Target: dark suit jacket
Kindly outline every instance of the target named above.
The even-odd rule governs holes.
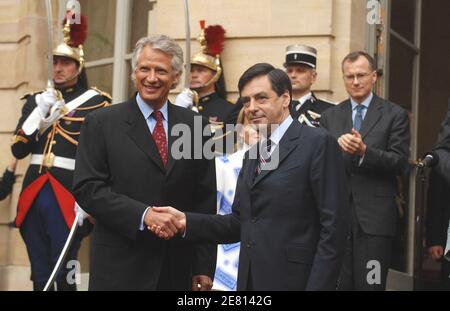
[[[167,265],[173,289],[186,290],[191,289],[191,277],[198,274],[213,276],[216,262],[216,248],[212,245],[195,245],[187,243],[180,238],[175,238],[169,241],[161,240],[146,229],[142,232],[138,230],[145,209],[149,206],[172,206],[182,211],[205,213],[216,213],[216,184],[214,160],[200,159],[196,160],[186,159],[174,160],[170,151],[167,169],[163,167],[157,148],[143,116],[134,97],[127,102],[109,107],[88,115],[83,126],[77,155],[73,190],[78,203],[97,220],[93,233],[90,266],[90,290],[152,290],[156,289],[163,263]],[[194,112],[175,106],[169,103],[168,110],[169,134],[175,124],[185,123],[194,134]],[[177,137],[169,135],[169,150]],[[206,126],[207,121],[198,116],[201,120],[199,126]]]
[[[187,214],[187,238],[218,243],[229,243],[241,240],[237,290],[249,289],[248,282],[250,276],[253,290],[335,290],[347,233],[349,213],[343,161],[336,141],[322,129],[307,127],[294,120],[279,143],[279,165],[277,169],[263,171],[254,179],[255,171],[258,160],[247,157],[253,151],[247,152],[238,180],[232,214],[214,216]]]
[[[439,159],[438,166],[437,164],[436,171],[448,182],[446,183],[450,184],[450,100],[449,98],[448,110],[447,114],[441,126],[439,134],[438,141],[433,149],[438,155]]]
[[[360,132],[367,149],[362,164],[359,165],[360,156],[352,156],[344,153],[344,158],[350,191],[353,201],[357,218],[364,232],[371,235],[394,236],[396,232],[397,208],[395,203],[396,187],[396,176],[402,174],[408,166],[410,132],[407,112],[401,107],[374,95],[364,119]],[[337,138],[346,133],[350,133],[353,126],[351,104],[349,99],[330,109],[322,114],[321,125]]]
[[[449,225],[450,213],[450,208],[449,204],[450,200],[450,186],[440,174],[434,169],[433,169],[430,174],[427,199],[426,222],[426,243],[427,247],[436,246],[441,246],[445,248],[447,239],[447,230]]]

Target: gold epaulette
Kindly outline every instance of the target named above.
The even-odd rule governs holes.
[[[44,92],[46,90],[40,90],[42,91],[31,92],[27,93],[20,98],[20,100],[22,100],[26,99],[30,96],[32,96],[36,94]]]
[[[96,91],[101,95],[109,99],[110,100],[112,100],[112,98],[110,94],[106,92],[101,91],[101,90],[96,87],[92,87],[90,88]]]
[[[30,141],[28,139],[20,135],[14,135],[11,140],[11,146],[17,144],[15,143],[21,142],[26,144]]]

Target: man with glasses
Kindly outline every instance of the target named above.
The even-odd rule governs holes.
[[[372,92],[377,76],[374,59],[365,52],[359,51],[348,54],[342,62],[342,68],[345,86],[350,98],[322,114],[321,125],[335,136],[343,152],[348,182],[352,219],[346,254],[338,288],[345,290],[385,290],[393,238],[396,233],[397,207],[395,202],[396,184],[396,176],[402,174],[408,166],[409,146],[409,125],[407,112],[399,106],[379,97]]]

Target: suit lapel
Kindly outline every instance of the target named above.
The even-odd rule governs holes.
[[[178,124],[183,122],[178,118],[178,115],[174,109],[174,108],[170,102],[168,102],[168,134],[167,132],[168,138],[168,157],[167,172],[167,176],[170,174],[174,167],[176,162],[173,157],[172,154],[171,150],[174,139],[179,138],[177,137],[172,137],[170,133],[174,125]]]
[[[287,157],[298,145],[297,140],[300,136],[300,132],[302,125],[294,120],[285,133],[280,142],[276,147],[271,156],[271,161],[276,161],[274,157],[277,151],[279,156],[278,159],[278,164],[276,168],[272,169],[262,170],[260,174],[254,179],[252,186],[253,187],[255,186],[272,172],[279,168],[282,163]],[[254,175],[256,168],[256,164],[254,168]],[[258,160],[255,161],[257,164]]]
[[[244,157],[242,169],[241,169],[243,173],[242,177],[245,183],[247,184],[248,188],[252,188],[254,178],[254,174],[258,160],[254,158],[255,156],[252,159],[252,155],[256,154],[257,145],[253,145],[244,155]]]
[[[363,139],[370,131],[380,119],[382,115],[381,110],[383,106],[378,97],[374,94],[374,95],[370,104],[368,110],[362,123],[360,133]]]
[[[127,132],[129,136],[140,149],[164,172],[165,172],[160,156],[155,143],[145,120],[137,104],[135,97],[131,97],[133,98],[129,102],[130,106],[125,121],[130,126]]]

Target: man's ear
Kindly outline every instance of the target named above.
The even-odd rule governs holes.
[[[181,77],[181,73],[177,73],[174,78],[174,81],[171,88],[174,89],[176,88],[179,82]]]
[[[291,96],[290,96],[288,91],[286,89],[285,93],[282,94],[281,97],[283,100],[283,107],[289,107],[289,105],[291,101]]]
[[[314,68],[312,74],[312,83],[315,83],[317,78],[317,72]]]
[[[377,80],[378,76],[378,74],[377,70],[374,70],[372,73],[372,78],[371,76],[372,80],[372,84],[375,84]]]

